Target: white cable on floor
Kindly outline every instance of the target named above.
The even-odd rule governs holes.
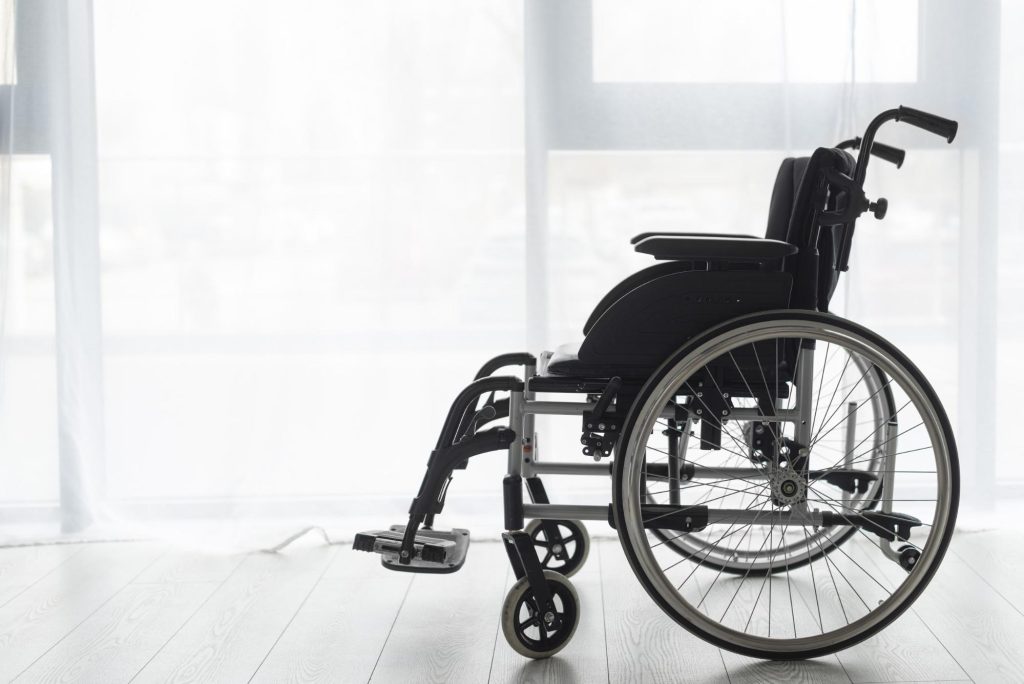
[[[273,547],[262,549],[261,552],[266,553],[276,553],[282,550],[311,531],[319,531],[328,545],[342,545],[349,542],[335,541],[331,539],[324,528],[320,526],[309,526],[292,535]]]

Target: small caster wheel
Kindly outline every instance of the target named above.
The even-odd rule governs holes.
[[[510,590],[502,606],[501,617],[502,632],[512,648],[520,654],[533,659],[544,659],[556,654],[569,643],[579,623],[578,596],[570,581],[559,573],[549,570],[543,570],[556,610],[542,614],[525,577],[519,579]]]
[[[590,547],[589,535],[583,523],[575,520],[556,520],[542,521],[557,527],[560,539],[550,541],[541,520],[534,519],[525,528],[537,549],[538,557],[544,569],[555,571],[566,577],[571,577],[580,569],[588,558]]]
[[[899,556],[898,561],[901,567],[908,572],[912,571],[917,564],[920,558],[920,551],[913,546],[905,545],[898,550]]]

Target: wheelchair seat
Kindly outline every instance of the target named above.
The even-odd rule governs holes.
[[[811,157],[787,158],[780,165],[773,188],[764,238],[733,234],[661,232],[643,232],[630,240],[636,250],[663,262],[630,275],[606,294],[594,309],[584,327],[584,339],[581,343],[560,345],[552,355],[545,370],[547,375],[576,378],[646,378],[671,351],[694,334],[733,317],[762,310],[792,306],[794,284],[800,277],[814,279],[814,287],[827,293],[814,299],[818,308],[824,310],[839,278],[836,263],[841,236],[824,230],[815,246],[828,256],[827,265],[816,274],[800,273],[798,252],[807,245],[813,216],[812,201],[828,168],[849,174],[856,164],[852,156],[841,150],[820,147]]]

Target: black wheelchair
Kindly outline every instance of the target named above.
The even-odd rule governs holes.
[[[828,312],[840,273],[847,271],[856,219],[865,212],[884,218],[887,200],[868,201],[862,189],[871,154],[900,167],[905,151],[873,141],[881,124],[897,120],[954,141],[957,122],[901,106],[878,115],[861,137],[782,162],[774,185],[765,237],[695,233],[644,233],[632,239],[635,249],[661,262],[624,279],[599,302],[584,327],[583,343],[534,356],[528,353],[503,354],[486,363],[450,407],[405,525],[356,535],[354,549],[381,554],[384,567],[397,571],[445,573],[461,568],[469,545],[469,531],[433,529],[455,472],[481,453],[507,450],[509,464],[503,484],[506,550],[517,579],[501,609],[501,627],[512,648],[531,658],[549,657],[567,645],[579,623],[580,603],[569,577],[586,561],[590,542],[583,520],[606,520],[616,531],[634,573],[654,601],[681,626],[722,648],[761,658],[801,660],[846,648],[878,632],[907,609],[932,578],[947,548],[955,524],[959,495],[958,458],[950,423],[932,387],[910,360],[882,336]],[[596,463],[541,459],[534,427],[536,415],[569,415],[580,421],[582,452]],[[552,504],[540,477],[547,474],[612,476],[610,505]],[[506,367],[521,367],[523,375],[494,375]]]

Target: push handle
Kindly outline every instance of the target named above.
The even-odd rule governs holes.
[[[904,122],[945,138],[950,144],[954,139],[957,133],[958,125],[956,121],[904,106],[899,106],[895,120]]]
[[[904,150],[883,143],[875,142],[872,145],[871,154],[891,163],[900,168],[905,159],[906,153]],[[856,150],[860,148],[862,141],[861,137],[856,137],[844,141],[835,146],[838,149],[851,149]]]
[[[901,167],[905,159],[906,153],[904,150],[879,142],[873,142],[870,153],[876,156],[895,165],[898,169]]]

